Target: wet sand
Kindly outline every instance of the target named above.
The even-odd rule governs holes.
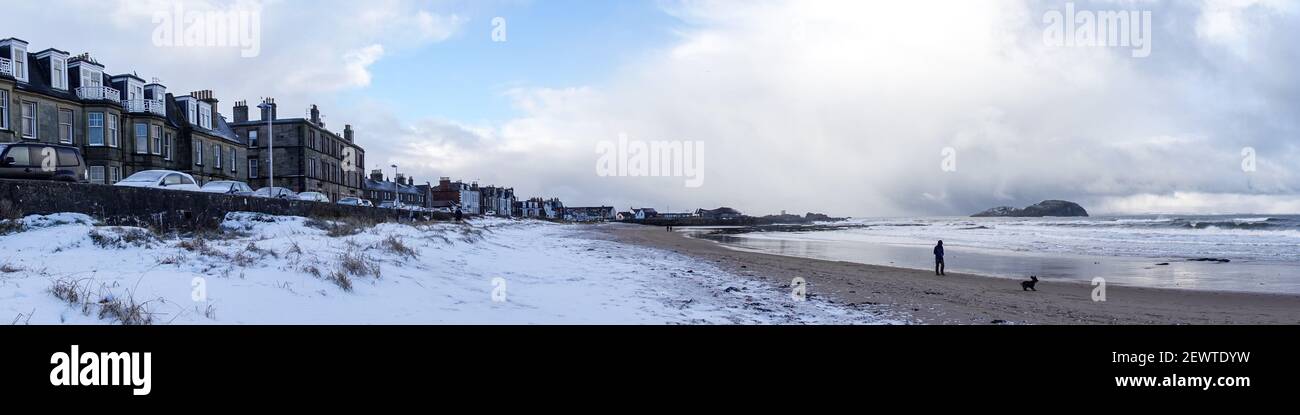
[[[1041,279],[1035,292],[1023,292],[1017,280],[950,272],[944,277],[929,271],[782,256],[733,250],[713,241],[692,238],[657,227],[610,223],[591,228],[598,234],[613,240],[673,251],[708,261],[736,274],[764,280],[785,287],[795,277],[803,277],[808,283],[808,295],[843,304],[876,304],[888,306],[911,317],[914,322],[924,324],[1300,324],[1300,296],[1294,295],[1163,289],[1107,285],[1106,301],[1092,301],[1093,286],[1075,281]]]

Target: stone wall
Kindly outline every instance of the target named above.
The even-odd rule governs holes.
[[[166,230],[212,229],[220,225],[227,212],[243,211],[289,216],[299,216],[331,219],[347,217],[377,222],[410,220],[415,219],[410,212],[305,201],[272,199],[182,191],[123,187],[104,185],[14,180],[0,180],[0,200],[7,201],[23,215],[60,213],[64,212],[83,213],[114,225],[148,226]]]

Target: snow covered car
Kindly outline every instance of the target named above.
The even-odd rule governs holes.
[[[327,195],[317,192],[305,192],[297,194],[298,200],[309,201],[313,201],[317,202],[330,203],[330,199]]]
[[[263,187],[252,193],[252,196],[266,198],[290,199],[292,200],[297,199],[297,193],[289,189],[281,187]]]
[[[400,209],[405,206],[399,202],[394,201],[390,200],[381,202],[378,207],[388,209]]]
[[[367,207],[373,207],[373,204],[369,200],[353,197],[347,197],[339,200],[336,204],[345,205]]]
[[[487,216],[496,216],[497,212],[494,210],[489,210],[484,213]]]
[[[152,188],[169,190],[200,191],[200,189],[193,177],[188,174],[175,171],[165,170],[146,170],[134,174],[114,184],[114,186]]]
[[[201,192],[210,193],[218,193],[236,195],[250,195],[254,192],[246,183],[235,181],[212,181],[203,185],[200,189]]]

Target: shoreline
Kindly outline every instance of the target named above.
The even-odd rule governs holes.
[[[788,286],[793,277],[803,277],[808,283],[808,293],[844,305],[882,305],[911,316],[916,323],[925,324],[1300,324],[1300,295],[1137,287],[1109,284],[1106,291],[1107,302],[1092,301],[1093,285],[1075,281],[1044,279],[1037,285],[1038,291],[1022,291],[1016,279],[952,272],[945,276],[935,276],[932,271],[777,255],[731,249],[717,242],[689,237],[679,232],[666,232],[663,228],[641,225],[609,224],[593,227],[592,231],[614,241],[662,249],[687,255],[742,276],[758,279],[781,286]]]

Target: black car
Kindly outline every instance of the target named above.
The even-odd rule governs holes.
[[[85,182],[86,165],[79,149],[72,146],[33,142],[21,142],[19,143],[0,143],[0,179],[49,180],[71,182]]]

